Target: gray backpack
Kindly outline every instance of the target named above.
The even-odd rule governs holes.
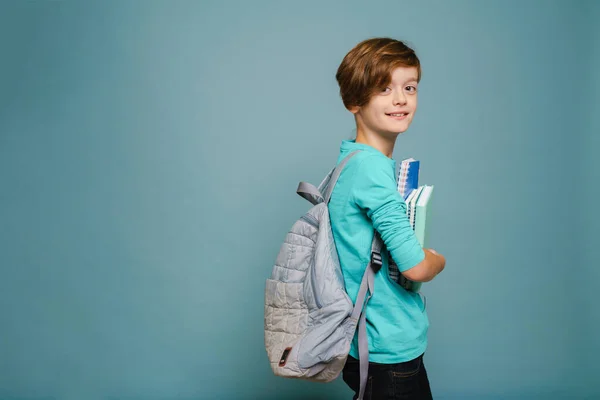
[[[344,367],[354,335],[358,325],[359,356],[360,362],[360,386],[359,399],[363,398],[367,380],[368,366],[368,345],[366,326],[365,308],[374,290],[374,275],[381,267],[381,238],[375,230],[370,263],[366,267],[355,306],[347,295],[330,223],[328,205],[333,190],[342,170],[351,157],[355,155],[357,150],[347,156],[336,168],[332,169],[317,188],[307,182],[300,182],[297,193],[315,205],[298,219],[287,234],[278,254],[270,278],[266,280],[264,325],[265,345],[271,367],[275,375],[321,382],[329,382],[337,378]]]

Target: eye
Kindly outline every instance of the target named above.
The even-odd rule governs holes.
[[[415,86],[408,86],[406,87],[409,91],[414,92],[418,91],[417,90],[417,87]]]
[[[391,88],[389,87],[385,87],[387,88],[384,88],[380,91],[383,93],[387,93],[391,91]]]

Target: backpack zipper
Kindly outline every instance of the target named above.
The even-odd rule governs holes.
[[[314,227],[317,228],[319,227],[319,223],[317,219],[310,214],[305,214],[300,218]]]
[[[316,304],[319,309],[323,307],[317,296],[316,290],[315,289],[314,284],[316,281],[316,275],[315,266],[313,265],[311,269],[311,276],[313,284],[311,284],[314,299]],[[301,217],[301,219],[317,229],[319,228],[319,223],[317,219],[313,216],[310,214],[306,214]]]
[[[322,305],[318,298],[314,285],[314,284],[316,281],[316,277],[315,266],[313,265],[311,269],[311,273],[312,279],[313,284],[311,285],[313,293],[314,298],[317,306],[317,308],[321,309],[322,307]]]

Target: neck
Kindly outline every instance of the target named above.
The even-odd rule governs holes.
[[[358,127],[357,132],[356,143],[360,143],[368,145],[378,150],[389,158],[392,158],[394,147],[398,134],[389,136],[385,136],[374,132],[367,131]]]

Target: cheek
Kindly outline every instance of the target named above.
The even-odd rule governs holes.
[[[374,111],[375,110],[370,110],[369,115],[369,119],[372,123],[376,123],[379,121],[385,120],[383,117],[385,117],[385,115],[382,116],[382,114]]]

